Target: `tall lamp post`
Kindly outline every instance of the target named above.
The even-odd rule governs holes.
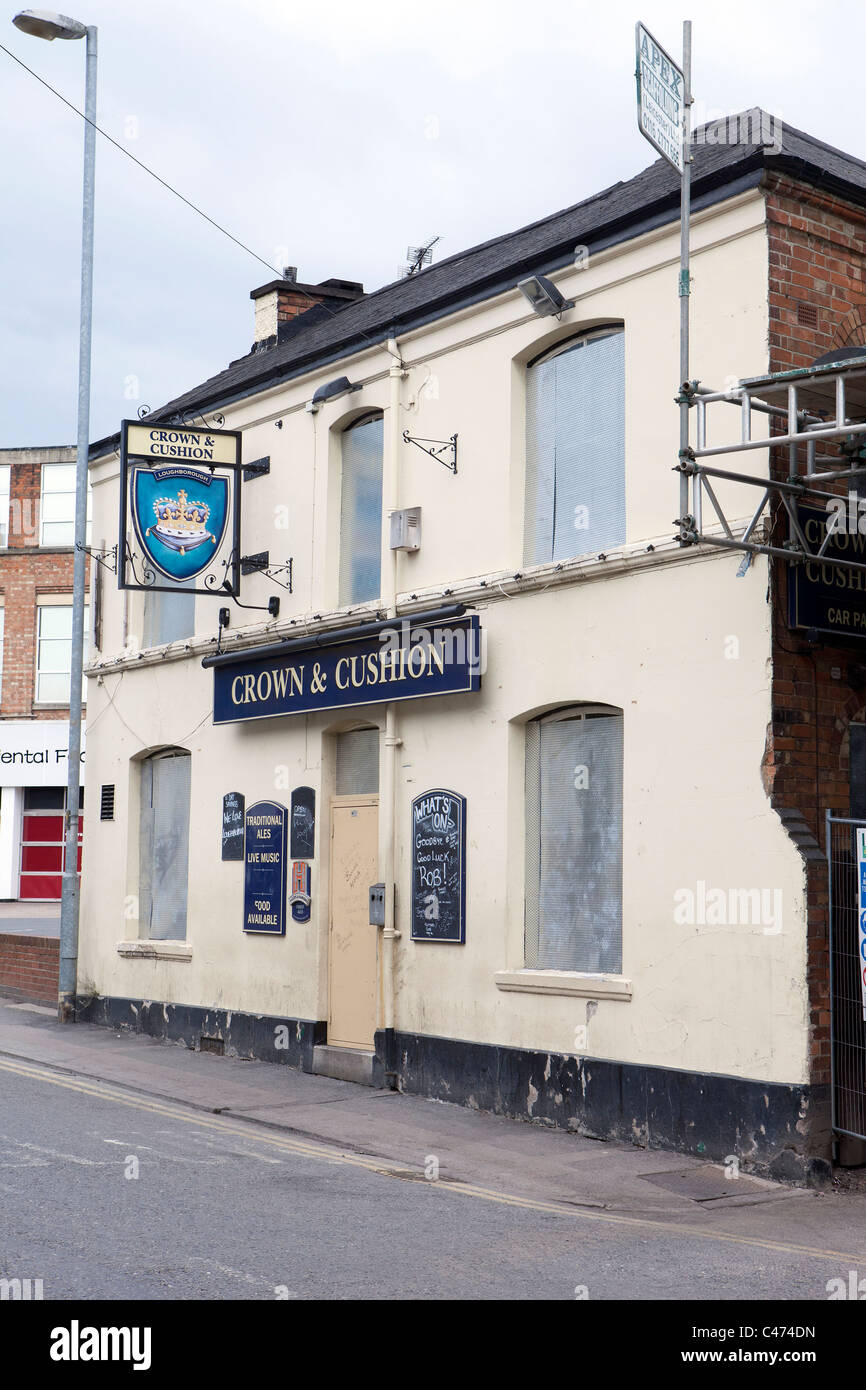
[[[23,10],[12,21],[21,31],[46,40],[86,38],[86,75],[79,351],[72,627],[70,695],[64,862],[62,880],[58,1014],[61,1022],[73,1022],[76,990],[79,922],[78,852],[86,559],[86,532],[91,360],[96,93],[97,79],[97,28],[63,15],[41,10]]]

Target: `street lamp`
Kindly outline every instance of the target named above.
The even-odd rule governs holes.
[[[60,14],[38,10],[23,10],[12,21],[23,32],[45,40],[86,38],[86,74],[78,389],[76,474],[70,695],[64,863],[62,881],[58,1015],[61,1022],[73,1022],[77,976],[79,912],[78,845],[86,561],[86,534],[91,358],[97,49],[97,28]]]

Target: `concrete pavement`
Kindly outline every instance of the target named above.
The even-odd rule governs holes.
[[[60,937],[60,903],[47,903],[12,901],[2,901],[0,905],[0,933]]]

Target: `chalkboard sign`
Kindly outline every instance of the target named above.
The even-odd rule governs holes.
[[[241,861],[244,857],[244,824],[245,798],[241,793],[229,792],[223,796],[222,829],[222,861]]]
[[[247,809],[245,819],[244,931],[284,936],[286,927],[287,822],[288,814],[285,807],[270,801],[260,801]]]
[[[465,828],[466,798],[450,791],[438,789],[426,792],[412,802],[412,875],[411,938],[416,941],[431,941],[463,944],[465,940]]]
[[[291,803],[291,859],[310,859],[314,858],[315,838],[315,790],[309,787],[298,787],[292,792]]]

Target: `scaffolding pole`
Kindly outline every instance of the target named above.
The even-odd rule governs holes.
[[[679,299],[680,309],[680,386],[678,394],[680,414],[680,460],[685,459],[689,446],[689,355],[690,303],[690,196],[691,192],[690,107],[692,102],[691,81],[691,21],[685,20],[683,24],[683,73],[684,77],[681,186]],[[689,476],[682,472],[680,482],[680,516],[683,520],[689,512]]]

